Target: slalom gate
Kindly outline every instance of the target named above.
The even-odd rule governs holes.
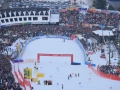
[[[81,63],[75,62],[74,62],[73,58],[73,54],[49,54],[39,53],[37,56],[37,62],[41,63],[40,62],[40,58],[41,56],[45,56],[58,57],[70,57],[71,66],[72,65],[81,65]]]

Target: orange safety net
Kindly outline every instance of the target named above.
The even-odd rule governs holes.
[[[95,70],[91,64],[88,64],[88,67],[97,75],[98,75],[97,70]]]
[[[120,81],[120,77],[114,75],[108,74],[106,74],[102,72],[99,70],[100,66],[98,66],[97,69],[98,74],[103,77],[114,80],[116,80]]]
[[[30,82],[25,79],[22,74],[20,70],[19,69],[19,61],[18,63],[18,72],[22,79],[24,84],[30,87],[30,90],[32,90],[32,88]]]
[[[88,66],[96,75],[97,75],[101,77],[109,79],[116,80],[120,81],[120,77],[118,76],[113,75],[109,74],[106,74],[102,72],[99,70],[100,66],[97,66],[97,71],[93,66],[92,67],[90,63]]]
[[[17,79],[19,84],[23,87],[24,87],[24,90],[26,90],[26,88],[24,82],[20,80],[20,78],[18,76],[17,72],[15,70],[15,64],[14,67],[14,75],[15,75]]]

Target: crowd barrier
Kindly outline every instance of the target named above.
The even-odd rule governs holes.
[[[20,54],[19,53],[19,57],[16,59],[21,59],[22,55],[23,55],[27,45],[31,42],[38,39],[45,38],[60,38],[68,40],[72,40],[70,37],[64,36],[51,35],[45,35],[47,36],[43,35],[44,36],[41,35],[39,36],[34,37],[26,42]]]
[[[26,86],[28,86],[30,88],[30,90],[32,90],[32,86],[31,86],[31,83],[24,78],[24,76],[22,74],[19,68],[19,62],[18,62],[18,74],[17,74],[17,72],[15,71],[15,65],[14,65],[14,74],[18,81],[18,82],[24,88],[24,90],[26,90]],[[19,74],[20,76],[17,75]],[[21,79],[19,77],[21,77]],[[21,79],[23,79],[21,80]],[[14,64],[14,63],[13,64]],[[26,85],[26,86],[25,85]]]
[[[100,66],[97,66],[97,71],[94,67],[93,69],[93,65],[92,67],[90,63],[88,66],[96,75],[97,75],[104,78],[115,80],[120,81],[120,77],[118,76],[113,75],[109,74],[106,74],[102,72],[99,70]]]
[[[85,65],[89,65],[90,63],[89,62],[85,62]],[[96,67],[96,64],[90,64],[95,67]]]
[[[25,82],[21,80],[18,75],[16,71],[15,70],[15,64],[14,66],[14,74],[17,79],[19,84],[23,87],[24,87],[24,90],[26,90],[26,88],[24,83]],[[13,64],[14,64],[14,63],[13,62]]]
[[[82,51],[84,56],[84,62],[86,62],[86,56],[87,58],[86,53],[82,45],[78,40],[79,39],[75,38],[75,42],[77,43],[79,47]]]
[[[15,60],[11,61],[14,63],[23,62],[25,62],[21,59],[17,60]]]
[[[76,37],[75,41],[78,45],[81,50],[82,50],[84,57],[84,61],[85,63],[83,64],[87,65],[89,64],[87,61],[87,59],[86,52],[83,46],[78,40]],[[97,65],[95,64],[90,64],[95,67]]]
[[[34,37],[26,42],[20,54],[19,53],[19,57],[16,59],[21,59],[22,55],[23,55],[27,45],[31,42],[38,39],[45,38],[60,38],[68,40],[72,40],[70,37],[64,36],[50,35],[42,35]],[[86,59],[87,58],[85,50],[83,46],[78,40],[79,39],[75,38],[75,41],[78,45],[82,51],[83,52],[85,65],[88,65],[88,63]],[[91,65],[95,67],[97,65],[93,64]]]
[[[99,70],[100,66],[97,66],[97,71],[100,76],[106,78],[114,80],[116,80],[120,81],[120,77],[114,75],[108,74],[106,74],[102,72]]]

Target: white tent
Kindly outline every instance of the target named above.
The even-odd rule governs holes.
[[[92,44],[92,40],[91,39],[87,39],[87,42],[91,44]]]
[[[80,39],[84,39],[85,40],[83,36],[79,34],[74,35],[79,39],[82,40]]]
[[[51,14],[51,16],[50,23],[54,23],[59,22],[59,14]]]
[[[117,30],[117,28],[115,28],[111,30],[113,31],[113,32]]]
[[[92,32],[94,32],[94,33],[99,35],[100,36],[113,36],[114,35],[112,31],[108,30],[97,30]]]

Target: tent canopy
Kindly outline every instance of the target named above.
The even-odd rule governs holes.
[[[97,30],[92,32],[94,32],[94,33],[99,35],[100,36],[113,36],[114,35],[112,31],[108,30]]]

